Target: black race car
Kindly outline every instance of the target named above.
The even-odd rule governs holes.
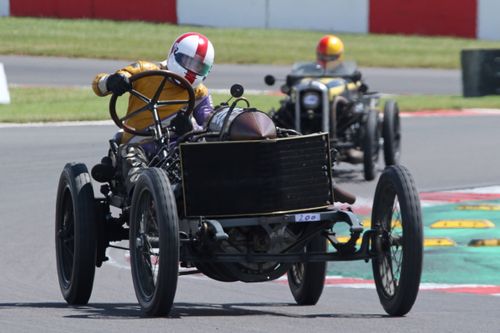
[[[352,210],[340,208],[339,202],[353,203],[355,198],[333,186],[331,148],[327,133],[322,132],[300,135],[296,131],[277,127],[268,115],[252,107],[243,96],[242,86],[232,87],[233,102],[220,105],[203,130],[175,134],[176,128],[164,127],[159,119],[157,108],[173,101],[157,100],[166,81],[181,85],[188,91],[188,100],[175,102],[189,104],[183,111],[188,117],[193,108],[193,92],[188,82],[181,77],[166,71],[150,71],[133,76],[130,82],[156,75],[161,83],[155,96],[146,96],[134,88],[130,93],[143,99],[146,106],[121,118],[117,110],[117,95],[112,95],[110,102],[111,118],[124,130],[150,139],[157,147],[148,167],[143,169],[131,193],[127,193],[117,166],[117,141],[110,140],[110,166],[106,169],[101,163],[94,167],[91,175],[83,163],[67,163],[60,177],[57,195],[55,233],[58,278],[62,295],[68,304],[79,305],[88,303],[92,291],[95,269],[107,261],[106,248],[117,247],[129,251],[132,277],[136,295],[143,312],[150,316],[167,315],[172,308],[179,275],[201,273],[212,279],[227,282],[236,281],[253,282],[270,281],[287,274],[289,286],[297,305],[315,304],[322,293],[327,261],[371,260],[376,287],[381,302],[388,315],[399,316],[406,314],[414,303],[419,287],[422,263],[422,223],[418,193],[408,170],[402,166],[390,166],[381,175],[375,193],[371,225],[366,229]],[[149,112],[155,120],[154,126],[141,131],[128,127],[126,119]],[[101,183],[101,196],[95,196],[91,177]],[[336,231],[341,226],[348,230],[347,240],[341,240]],[[119,247],[115,241],[128,240],[129,247]]]
[[[314,63],[299,63],[295,64],[282,87],[282,91],[287,95],[281,102],[278,110],[272,112],[273,119],[278,126],[295,129],[303,134],[312,133],[320,131],[329,132],[331,144],[337,151],[336,161],[355,164],[362,163],[364,168],[364,179],[373,180],[377,173],[376,165],[382,145],[386,165],[394,165],[399,163],[401,148],[401,135],[398,104],[393,100],[387,100],[384,106],[383,113],[378,110],[379,94],[368,92],[368,86],[362,81],[360,73],[355,62],[345,62],[331,70],[326,70]],[[269,85],[275,84],[275,78],[271,75],[267,75],[264,81]]]

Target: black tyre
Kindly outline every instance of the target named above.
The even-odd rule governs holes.
[[[90,175],[85,164],[73,163],[65,166],[61,174],[59,181],[56,204],[55,237],[57,270],[59,283],[62,294],[67,303],[73,305],[83,305],[88,303],[92,291],[95,272],[96,256],[96,207]]]
[[[393,316],[402,316],[409,312],[415,302],[419,289],[423,257],[423,239],[422,218],[419,197],[415,184],[408,170],[404,166],[397,165],[386,168],[379,179],[376,189],[372,213],[372,227],[375,231],[372,246],[375,256],[372,260],[373,273],[377,291],[381,303],[387,313]]]
[[[382,129],[382,133],[384,145],[384,158],[386,166],[398,164],[400,160],[401,150],[401,132],[400,125],[399,108],[397,102],[393,100],[389,100],[385,103],[384,110],[384,115]]]
[[[313,305],[317,303],[322,293],[324,285],[327,262],[309,262],[305,263],[294,263],[287,273],[289,287],[295,300],[298,305]],[[327,244],[325,238],[321,236],[317,236],[307,245],[307,251],[312,252],[325,252]]]
[[[153,168],[143,170],[136,183],[132,198],[130,220],[130,253],[132,277],[136,296],[143,312],[149,316],[158,316],[167,315],[171,310],[176,291],[179,266],[179,232],[177,211],[175,199],[167,175],[162,169]]]
[[[378,114],[376,110],[369,110],[365,124],[363,141],[362,142],[363,156],[364,178],[369,181],[374,179],[376,175],[376,165],[378,160],[380,131],[379,127]]]

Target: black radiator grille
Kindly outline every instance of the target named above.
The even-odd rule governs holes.
[[[287,211],[297,211],[328,206],[332,201],[330,160],[327,134],[316,134],[283,139],[237,142],[181,144],[181,155],[183,176],[184,204],[186,216],[224,216],[269,214]]]

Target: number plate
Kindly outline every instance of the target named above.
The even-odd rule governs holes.
[[[303,214],[295,214],[294,217],[294,221],[297,222],[316,222],[320,221],[320,214],[309,213],[305,213]]]

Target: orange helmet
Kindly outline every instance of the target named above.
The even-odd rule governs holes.
[[[317,60],[318,64],[324,68],[326,68],[327,64],[331,62],[336,64],[341,58],[343,54],[344,48],[343,42],[335,35],[324,35],[320,40],[317,45]]]

